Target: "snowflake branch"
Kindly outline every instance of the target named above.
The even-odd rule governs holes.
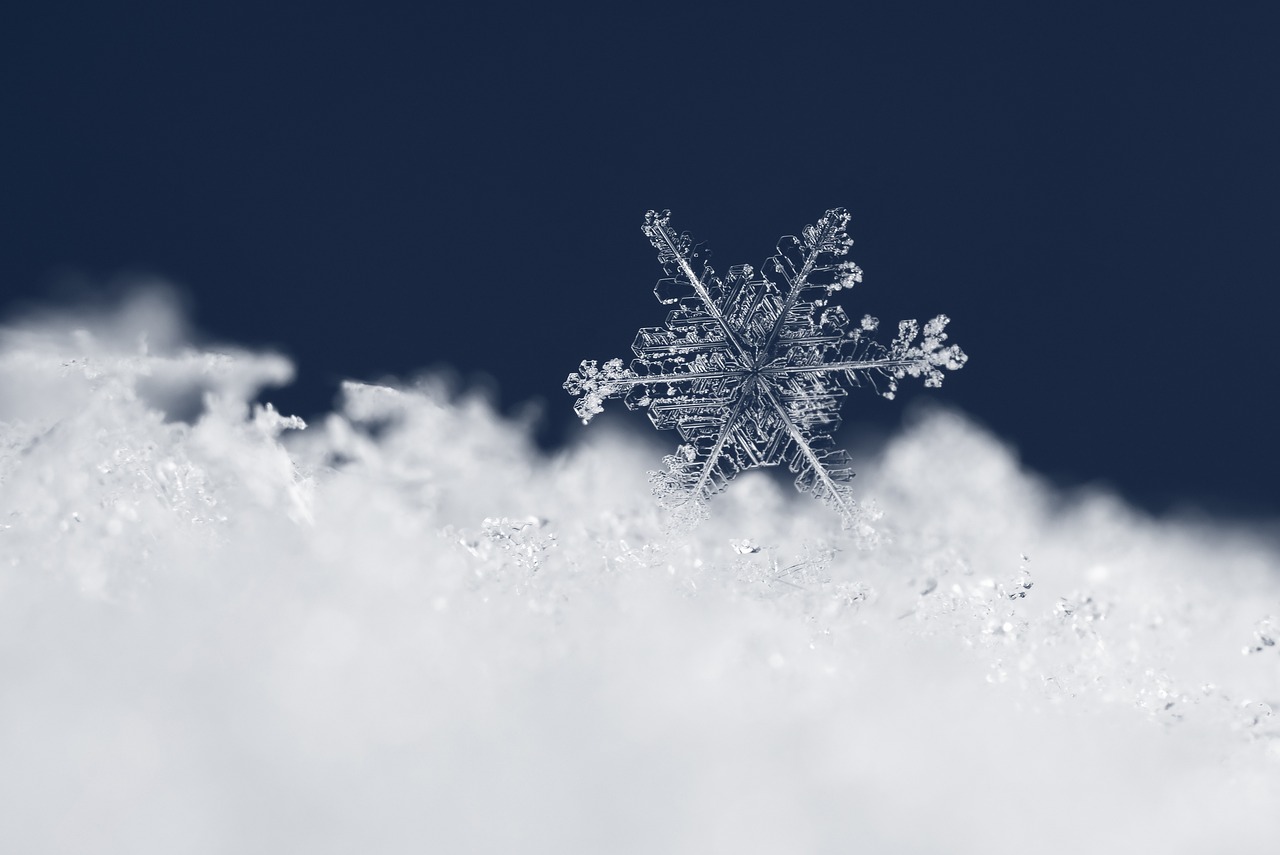
[[[719,434],[703,465],[702,470],[696,482],[690,489],[690,498],[703,497],[706,485],[719,461],[720,454],[741,415],[747,401],[747,391],[751,383],[747,382],[739,389],[739,393],[733,408],[726,418]]]
[[[844,520],[849,523],[856,518],[856,506],[843,495],[844,489],[827,472],[822,462],[815,453],[801,430],[793,423],[787,410],[776,396],[775,391],[764,385],[765,395],[774,408],[791,438],[808,463],[814,477],[825,492],[825,495],[814,493],[836,507]]]
[[[814,267],[819,256],[824,253],[830,240],[843,230],[849,216],[838,209],[829,211],[817,222],[821,232],[813,231],[814,240],[811,245],[811,250],[805,257],[799,272],[794,278],[788,276],[780,260],[782,253],[774,257],[776,270],[790,284],[790,290],[775,321],[773,328],[762,349],[766,353],[770,352],[786,323],[790,312],[807,284],[807,280]]]
[[[848,361],[821,363],[806,365],[764,367],[760,373],[772,376],[793,376],[807,374],[818,374],[839,371],[857,372],[867,370],[882,370],[900,367],[905,368],[921,363],[920,358],[902,359],[889,359],[864,361]]]
[[[648,211],[643,230],[660,253],[660,258],[675,261],[690,283],[709,315],[715,320],[722,330],[727,340],[734,348],[738,357],[744,356],[748,351],[738,337],[735,331],[727,322],[719,308],[711,297],[702,280],[694,271],[687,257],[687,250],[682,241],[677,238],[668,226],[669,211],[659,215],[653,211]]]

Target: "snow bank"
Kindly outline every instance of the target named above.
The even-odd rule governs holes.
[[[1280,555],[1245,527],[1149,519],[1106,494],[1061,496],[1021,469],[1012,451],[957,413],[930,412],[890,443],[855,484],[880,510],[873,530],[845,534],[829,510],[760,476],[738,480],[694,533],[670,534],[648,495],[645,472],[659,463],[651,445],[603,424],[572,450],[549,459],[485,403],[427,383],[397,388],[348,383],[336,411],[312,425],[248,403],[260,389],[289,381],[291,365],[273,354],[191,347],[173,313],[145,299],[108,316],[33,320],[0,332],[0,838],[5,851],[30,853],[539,852],[627,853],[1235,851],[1273,841],[1280,828],[1280,727],[1268,704],[1280,702],[1280,654],[1265,616],[1280,613]]]

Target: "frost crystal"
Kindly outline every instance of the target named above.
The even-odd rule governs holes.
[[[868,314],[854,326],[841,307],[828,304],[827,296],[863,281],[860,267],[842,259],[852,242],[846,232],[849,214],[834,208],[798,236],[783,236],[763,272],[741,264],[720,275],[704,262],[689,235],[671,230],[668,211],[647,213],[643,227],[667,275],[654,289],[660,302],[673,306],[664,326],[641,328],[632,347],[636,357],[627,368],[622,360],[584,361],[563,387],[578,398],[574,408],[584,424],[603,409],[603,400],[620,396],[629,409],[645,409],[657,429],[676,429],[684,441],[666,461],[669,471],[652,475],[656,494],[666,507],[702,509],[705,502],[745,468],[786,464],[796,476],[796,487],[828,503],[851,525],[857,517],[848,484],[853,475],[846,452],[835,447],[833,435],[840,423],[839,409],[848,388],[867,384],[890,400],[904,377],[920,377],[929,388],[942,385],[943,369],[958,370],[968,358],[957,345],[945,345],[948,317],[939,315],[920,328],[916,320],[900,321],[897,337],[886,346],[868,337],[880,323]]]

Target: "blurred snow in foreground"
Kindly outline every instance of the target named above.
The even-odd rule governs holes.
[[[893,440],[855,486],[883,512],[873,532],[842,533],[835,515],[763,477],[743,478],[712,506],[713,519],[690,535],[665,535],[645,480],[658,458],[650,446],[606,429],[554,459],[535,452],[521,427],[497,418],[487,404],[427,386],[399,389],[348,383],[337,411],[312,425],[246,404],[262,387],[287,382],[292,366],[272,354],[190,349],[177,318],[143,298],[110,317],[32,320],[0,332],[0,850],[25,853],[550,852],[560,853],[1207,852],[1275,844],[1280,819],[1280,653],[1268,615],[1280,615],[1280,554],[1242,527],[1149,519],[1106,495],[1063,497],[1022,471],[1009,449],[957,414],[933,413]]]

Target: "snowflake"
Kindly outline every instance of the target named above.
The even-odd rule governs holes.
[[[668,472],[651,474],[659,500],[666,506],[704,512],[705,501],[746,468],[787,464],[800,492],[811,492],[839,512],[847,526],[858,518],[848,483],[853,476],[847,453],[835,446],[833,435],[840,424],[839,410],[848,388],[866,383],[890,400],[904,376],[921,377],[928,388],[942,385],[943,369],[958,370],[968,358],[957,345],[944,345],[949,318],[939,314],[921,329],[915,320],[900,321],[896,338],[886,346],[869,337],[879,322],[868,315],[854,326],[840,305],[828,305],[827,296],[862,282],[862,271],[853,262],[841,260],[852,243],[846,232],[849,213],[834,208],[798,236],[783,236],[763,272],[741,264],[720,275],[704,262],[688,234],[672,231],[668,211],[647,213],[643,227],[667,275],[654,289],[660,302],[673,306],[664,326],[641,328],[632,347],[635,357],[627,368],[621,359],[584,361],[563,387],[578,398],[574,408],[584,424],[603,409],[603,400],[620,396],[629,409],[644,409],[657,429],[677,429],[684,442],[666,461]]]

